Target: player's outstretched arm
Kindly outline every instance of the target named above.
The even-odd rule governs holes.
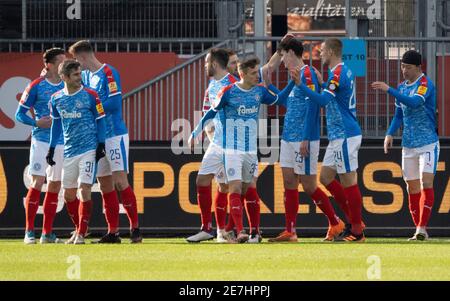
[[[389,94],[393,96],[401,103],[409,107],[415,108],[418,107],[423,104],[425,100],[423,96],[418,96],[420,95],[416,94],[412,96],[408,96],[401,94],[398,90],[388,86],[386,83],[382,82],[373,82],[371,85],[373,89],[378,90],[380,90]]]
[[[270,80],[267,78],[274,70],[278,69],[281,63],[282,57],[281,52],[281,48],[279,48],[271,57],[268,63],[267,63],[261,68],[264,81]],[[281,39],[280,44],[286,43],[293,38],[294,38],[294,35],[288,33]]]
[[[192,138],[195,138],[199,136],[202,132],[208,121],[214,118],[217,112],[212,108],[206,112],[200,121],[196,126],[193,131],[191,135]]]
[[[319,93],[313,91],[309,88],[303,83],[301,83],[298,87],[301,89],[304,94],[312,100],[317,103],[321,106],[325,106],[335,97],[331,93],[326,90],[319,94]]]
[[[280,91],[274,86],[272,84],[270,88],[265,88],[265,92],[262,99],[261,103],[269,105],[275,105],[286,106],[287,100],[288,97],[290,93],[295,85],[295,82],[292,80],[290,80],[287,86],[281,91]],[[279,92],[277,93],[275,91]]]

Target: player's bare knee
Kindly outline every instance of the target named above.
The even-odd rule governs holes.
[[[433,188],[434,176],[434,174],[430,173],[423,173],[422,178],[422,187],[425,189]]]
[[[103,177],[99,177],[97,178],[99,185],[99,187],[102,193],[108,193],[114,190],[114,185],[112,176],[107,176]]]
[[[42,189],[42,187],[45,182],[45,177],[43,176],[32,176],[32,178],[31,187],[37,190],[41,191]]]
[[[327,186],[336,178],[333,176],[331,176],[327,174],[321,174],[319,180],[322,185]]]
[[[67,202],[71,202],[75,200],[77,196],[77,189],[75,188],[73,189],[65,189],[64,192],[64,200]]]
[[[61,181],[49,181],[49,182],[47,186],[47,191],[53,193],[59,193],[61,186]]]
[[[228,193],[229,189],[228,190],[228,185],[223,183],[219,183],[219,192],[224,193]]]
[[[317,188],[317,186],[316,185],[306,184],[307,185],[303,185],[303,189],[306,194],[311,195],[314,193]]]
[[[421,187],[420,180],[408,180],[406,181],[408,193],[411,194],[417,194],[421,192]]]
[[[129,185],[127,174],[125,171],[120,171],[116,172],[113,172],[113,180],[115,187],[118,191],[122,191],[126,189]]]
[[[297,179],[290,177],[288,177],[283,180],[285,190],[286,189],[296,189],[298,187],[298,183]]]
[[[92,185],[83,183],[80,185],[80,189],[81,197],[82,201],[87,201],[91,199],[91,189]]]
[[[209,186],[211,182],[212,178],[212,176],[208,175],[198,175],[196,179],[196,185],[199,186]]]

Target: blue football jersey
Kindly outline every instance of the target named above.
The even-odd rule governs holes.
[[[409,148],[415,148],[427,145],[438,141],[438,136],[436,130],[436,119],[435,115],[436,109],[436,92],[435,87],[430,78],[423,74],[414,82],[409,84],[404,82],[399,85],[398,89],[401,94],[408,96],[418,96],[423,100],[423,104],[415,108],[409,107],[396,100],[395,105],[401,108],[403,113],[403,123],[402,146]]]
[[[316,103],[312,101],[306,96],[304,94],[298,86],[295,86],[289,95],[287,102],[282,137],[283,140],[289,142],[299,142],[304,140],[314,141],[320,139],[320,106]],[[301,81],[313,91],[319,92],[320,90],[316,74],[312,68],[305,64],[300,71]],[[309,112],[312,116],[307,116]],[[308,134],[304,132],[308,130]]]
[[[64,139],[64,157],[67,158],[73,157],[96,149],[98,142],[96,119],[105,117],[103,106],[96,92],[81,86],[80,90],[73,94],[68,94],[64,89],[57,92],[51,97],[51,116],[55,119],[61,119]]]
[[[249,90],[244,90],[235,83],[222,89],[215,99],[211,101],[212,108],[217,112],[216,116],[220,122],[216,125],[213,143],[227,150],[236,150],[244,152],[257,152],[257,128],[259,117],[259,109],[261,104],[275,104],[278,100],[278,96],[263,86],[258,85]]]
[[[328,139],[331,141],[333,140],[347,138],[361,135],[361,130],[356,117],[356,100],[355,81],[354,76],[349,68],[344,63],[340,63],[330,70],[327,83],[324,91],[332,95],[333,99],[326,106],[326,115]]]
[[[50,97],[56,92],[64,88],[64,82],[62,81],[57,84],[53,84],[44,77],[39,77],[30,83],[26,88],[20,99],[20,106],[25,108],[34,110],[34,118],[36,121],[45,116],[50,116]],[[32,132],[32,137],[39,141],[49,143],[50,139],[50,128],[45,128],[33,127]],[[58,140],[57,144],[63,144],[62,134]]]
[[[206,105],[204,102],[204,107],[203,109],[205,113],[205,106],[209,106],[208,110],[211,105],[211,103],[217,96],[220,91],[225,87],[238,81],[237,80],[233,75],[232,75],[228,73],[228,74],[221,79],[217,80],[216,81],[213,77],[210,81],[207,90],[208,103]],[[216,135],[217,127],[218,127],[220,122],[219,117],[220,116],[216,115],[213,120],[213,122],[215,129],[214,136]],[[220,144],[217,145],[221,146]]]
[[[126,134],[128,131],[122,117],[122,93],[121,80],[118,72],[115,68],[108,64],[103,64],[103,66],[98,70],[94,72],[87,70],[82,70],[82,78],[84,85],[96,91],[102,103],[103,103],[106,114],[106,138],[110,138],[112,137]]]

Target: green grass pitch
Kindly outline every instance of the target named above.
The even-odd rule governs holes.
[[[300,238],[299,242],[294,244],[271,244],[264,241],[260,244],[218,244],[211,241],[197,244],[187,244],[183,238],[159,239],[147,238],[143,244],[131,245],[124,238],[122,245],[94,245],[88,240],[86,245],[24,245],[22,240],[0,240],[0,280],[232,280],[279,280],[283,281],[298,280],[450,280],[450,239],[446,238],[439,239],[435,238],[426,242],[407,242],[405,238],[368,238],[365,243],[322,243],[319,238]]]

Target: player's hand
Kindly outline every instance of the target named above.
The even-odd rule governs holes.
[[[392,148],[393,144],[393,137],[391,135],[387,135],[385,138],[384,143],[384,153],[387,154],[388,152],[388,148]]]
[[[322,85],[324,82],[323,78],[321,74],[318,69],[317,70],[314,66],[310,66],[313,68],[318,80],[319,85]]]
[[[309,141],[307,140],[303,140],[305,141],[301,141],[300,146],[300,154],[304,157],[308,157],[309,155]]]
[[[376,81],[371,84],[371,87],[376,90],[382,90],[383,92],[387,92],[389,88],[389,86],[384,82]]]
[[[36,126],[40,128],[50,128],[52,124],[52,118],[49,116],[45,116],[36,121]]]
[[[267,88],[272,82],[271,79],[272,74],[272,70],[271,70],[270,66],[266,65],[268,66],[265,68],[263,68],[263,75],[262,73],[264,83]]]
[[[98,143],[96,150],[96,154],[95,159],[97,163],[101,158],[105,157],[106,153],[105,148],[105,143]]]
[[[300,74],[299,70],[298,70],[294,68],[295,69],[290,69],[289,72],[292,79],[293,81],[294,79],[295,84],[298,85],[300,84]]]
[[[280,46],[281,44],[285,44],[289,42],[289,40],[290,40],[295,37],[293,34],[287,33],[281,40],[279,44],[278,43],[277,51],[278,55],[282,56],[281,55],[281,50],[282,50]]]
[[[46,159],[46,163],[47,161],[48,165],[52,166],[56,164],[57,163],[53,160],[55,148],[54,147],[50,147],[47,154]]]

